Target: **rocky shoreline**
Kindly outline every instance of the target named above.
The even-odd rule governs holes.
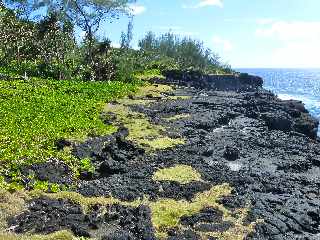
[[[320,142],[316,134],[319,123],[311,117],[300,101],[282,101],[270,92],[262,89],[262,79],[248,75],[230,76],[202,76],[195,74],[178,74],[170,71],[164,79],[154,79],[155,84],[173,85],[172,91],[163,92],[160,96],[149,95],[130,98],[134,102],[126,105],[135,115],[143,114],[153,126],[161,126],[162,134],[171,139],[184,139],[173,147],[150,151],[130,139],[130,129],[120,123],[118,132],[110,136],[92,138],[81,144],[73,145],[73,154],[80,159],[90,158],[96,170],[94,173],[83,173],[75,184],[75,191],[83,197],[113,197],[115,202],[106,205],[98,204],[85,211],[80,203],[66,199],[53,199],[44,196],[30,200],[26,211],[8,220],[9,228],[17,233],[50,233],[61,230],[71,230],[76,236],[90,237],[103,240],[112,239],[143,239],[148,240],[160,238],[172,239],[205,239],[308,240],[320,240]],[[52,182],[67,184],[73,181],[70,171],[66,166],[53,161],[33,168],[38,178]],[[161,169],[181,170],[176,166],[190,167],[194,178],[183,182],[168,178],[155,178]],[[114,112],[110,108],[105,113],[109,122],[115,122]],[[72,143],[62,141],[60,147],[68,146]],[[162,219],[172,217],[167,222]]]

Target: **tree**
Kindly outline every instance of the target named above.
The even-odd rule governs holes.
[[[7,61],[14,59],[16,59],[19,63],[22,58],[28,58],[29,54],[33,55],[34,53],[32,50],[35,31],[35,26],[31,22],[25,21],[19,21],[16,15],[13,10],[8,9],[3,6],[0,6],[0,47],[4,54],[3,58]]]
[[[158,41],[155,35],[152,31],[149,31],[141,41],[140,39],[138,46],[139,44],[140,49],[144,51],[154,51],[156,48],[158,44]]]
[[[21,74],[23,69],[25,76],[32,74],[38,74],[63,79],[72,75],[70,71],[66,71],[67,67],[71,65],[72,67],[74,62],[72,58],[75,52],[76,44],[73,34],[73,28],[70,22],[64,22],[60,21],[56,13],[52,13],[37,23],[29,21],[24,19],[20,19],[14,11],[5,7],[0,7],[0,57],[1,63],[5,65],[10,64]]]
[[[64,10],[62,10],[62,14],[72,21],[76,25],[82,29],[86,34],[85,38],[88,43],[88,59],[92,62],[92,54],[94,38],[94,34],[98,31],[102,22],[108,19],[110,20],[118,17],[122,13],[127,13],[129,9],[128,8],[127,4],[133,1],[129,0],[70,0],[68,1],[63,1],[63,5],[59,8]]]
[[[131,17],[129,21],[127,29],[127,33],[122,32],[121,37],[120,43],[121,49],[127,49],[131,47],[131,45],[130,47],[133,37],[133,18]]]
[[[15,9],[32,9],[33,12],[39,12],[39,10],[47,10],[47,16],[51,13],[58,13],[59,19],[63,20],[67,19],[76,26],[85,32],[85,39],[88,43],[88,60],[93,61],[92,55],[94,39],[94,35],[99,29],[102,22],[108,20],[112,21],[112,19],[118,18],[120,14],[130,14],[130,9],[127,4],[135,2],[135,0],[37,0],[39,1],[31,0],[7,0],[6,2]]]
[[[39,56],[42,61],[47,65],[53,65],[57,66],[59,74],[58,78],[63,79],[71,76],[66,76],[63,72],[63,68],[65,68],[66,62],[68,58],[70,58],[71,53],[75,53],[74,52],[76,48],[76,43],[73,37],[73,29],[72,25],[69,21],[59,22],[59,19],[57,13],[51,13],[49,16],[40,21],[37,25],[37,39],[36,44],[39,51]]]
[[[173,60],[180,68],[185,69],[189,69],[189,68],[205,70],[212,72],[216,69],[222,68],[220,61],[219,56],[204,46],[203,42],[187,37],[182,38],[176,35],[171,32],[165,33],[158,37],[152,32],[148,32],[144,38],[139,41],[139,46],[142,51],[151,52],[156,58],[165,59],[165,57]]]

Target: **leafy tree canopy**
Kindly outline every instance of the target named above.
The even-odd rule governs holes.
[[[102,22],[108,20],[112,21],[113,18],[118,18],[120,14],[130,14],[130,9],[127,5],[136,1],[134,0],[5,0],[4,2],[8,8],[17,10],[17,13],[24,18],[35,18],[40,15],[38,14],[47,16],[53,13],[57,13],[61,21],[66,19],[86,32],[88,38],[92,39],[94,34],[99,28]]]

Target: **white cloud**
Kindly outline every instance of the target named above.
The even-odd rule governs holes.
[[[233,48],[233,47],[232,43],[228,40],[222,38],[218,36],[214,36],[212,39],[213,43],[216,45],[217,45],[222,48],[223,51],[228,52],[232,50]]]
[[[293,22],[277,21],[263,28],[257,29],[256,34],[259,36],[266,37],[270,37],[278,39],[282,41],[311,40],[320,40],[320,22]]]
[[[199,4],[198,3],[198,7],[214,6],[217,6],[222,8],[223,6],[223,4],[221,0],[201,0]]]
[[[200,2],[198,4],[194,5],[183,5],[183,8],[201,8],[211,6],[216,6],[222,8],[223,8],[223,4],[222,0],[200,0]]]
[[[320,49],[319,42],[313,41],[309,42],[291,42],[282,47],[276,49],[272,54],[272,62],[275,66],[286,67],[306,68],[311,67],[320,67],[320,63],[319,59],[320,53]]]
[[[320,56],[320,22],[294,21],[295,22],[280,21],[276,21],[256,30],[256,35],[261,38],[269,39],[279,43],[271,53],[271,58],[272,64],[279,67],[320,67],[319,54]]]
[[[130,4],[129,6],[129,10],[130,14],[135,15],[133,16],[139,15],[143,13],[147,10],[145,6],[137,4]]]

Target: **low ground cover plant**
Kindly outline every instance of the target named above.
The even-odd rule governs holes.
[[[135,82],[130,83],[116,82],[88,82],[67,80],[61,81],[38,79],[34,78],[27,81],[22,80],[6,81],[0,81],[0,166],[0,173],[12,171],[10,174],[17,174],[16,179],[19,180],[19,173],[11,170],[17,169],[23,164],[30,164],[45,161],[51,158],[60,158],[72,165],[74,160],[68,151],[57,151],[56,142],[60,139],[69,139],[75,141],[81,141],[91,136],[106,135],[115,131],[115,127],[105,124],[101,118],[100,115],[106,102],[123,96],[135,90],[138,84]]]

